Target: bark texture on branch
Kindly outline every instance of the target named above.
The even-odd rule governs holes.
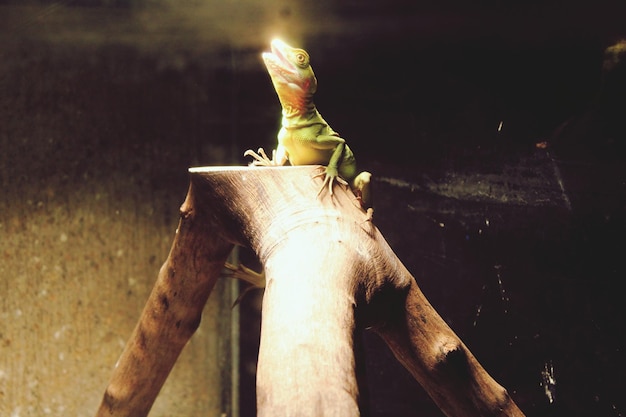
[[[354,335],[358,319],[373,327],[389,345],[396,356],[423,386],[447,416],[519,416],[523,415],[502,387],[491,378],[423,296],[414,279],[402,264],[349,190],[337,185],[332,197],[325,192],[318,198],[321,167],[302,166],[267,168],[229,167],[192,169],[190,191],[182,211],[181,224],[168,259],[163,267],[137,327],[115,371],[98,415],[145,416],[177,356],[197,325],[202,307],[233,244],[247,245],[254,250],[265,267],[266,281],[257,376],[257,408],[259,416],[356,416],[360,414],[357,382],[355,374]]]
[[[431,306],[415,282],[411,279],[411,283],[404,297],[393,295],[374,307],[374,312],[368,313],[381,320],[375,330],[389,346],[396,357],[423,387],[443,412],[449,416],[524,416],[506,390],[494,381],[468,349]]]
[[[233,246],[220,235],[220,231],[203,208],[204,204],[198,203],[195,187],[191,184],[185,201],[180,210],[181,217],[170,253],[160,270],[157,279],[138,322],[116,366],[96,416],[138,417],[147,415],[181,351],[199,325],[203,308]]]

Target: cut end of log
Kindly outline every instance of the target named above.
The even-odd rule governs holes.
[[[310,165],[288,166],[290,165],[282,166],[270,166],[272,167],[255,166],[210,166],[192,167],[188,168],[188,173],[211,173],[216,172],[241,171],[261,169],[264,170],[297,170],[308,169],[318,167],[318,165]]]

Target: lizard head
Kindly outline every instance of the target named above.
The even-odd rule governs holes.
[[[310,59],[308,54],[305,50],[292,47],[277,38],[271,42],[271,52],[266,52],[261,54],[276,91],[285,112],[289,114],[300,114],[305,112],[312,104],[312,97],[317,88],[317,81],[310,64]]]

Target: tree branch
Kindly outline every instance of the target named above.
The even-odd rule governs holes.
[[[233,244],[247,245],[254,250],[265,267],[266,281],[257,377],[257,408],[259,416],[359,416],[358,386],[355,375],[354,336],[357,318],[369,322],[389,345],[396,356],[423,386],[444,413],[450,416],[519,416],[523,415],[502,387],[491,378],[423,296],[414,279],[396,256],[351,192],[342,186],[336,186],[332,197],[325,192],[318,198],[321,167],[301,166],[266,168],[228,167],[191,169],[191,189],[182,210],[181,226],[138,325],[115,371],[98,415],[145,416],[180,351],[197,325],[202,307]]]

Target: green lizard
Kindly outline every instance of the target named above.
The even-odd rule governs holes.
[[[353,153],[345,142],[328,124],[318,112],[313,101],[313,96],[317,88],[317,80],[310,65],[310,58],[305,50],[291,47],[281,40],[276,39],[271,42],[271,52],[265,52],[262,56],[282,106],[282,126],[278,134],[278,145],[270,159],[261,147],[257,152],[248,149],[243,155],[255,158],[252,164],[266,166],[290,164],[295,165],[327,165],[324,173],[325,177],[318,195],[327,187],[332,197],[334,183],[338,182],[344,185],[350,185],[360,202],[363,209],[367,208],[367,221],[371,222],[373,210],[367,206],[371,202],[370,189],[371,173],[363,172],[357,175],[356,163]],[[265,288],[265,272],[258,273],[240,264],[234,265],[227,263],[225,267],[225,274],[236,279],[240,279],[252,284],[252,288]],[[238,304],[240,300],[251,288],[247,288],[234,304]]]
[[[338,182],[344,185],[350,184],[363,208],[367,208],[370,201],[370,173],[364,171],[358,175],[354,155],[344,140],[330,127],[317,110],[312,98],[317,88],[317,81],[310,63],[309,55],[305,50],[291,47],[281,40],[276,39],[271,42],[271,52],[264,52],[262,56],[282,107],[282,126],[278,134],[278,146],[273,152],[271,161],[262,148],[257,151],[247,150],[243,155],[254,157],[253,165],[285,165],[288,160],[291,165],[326,165],[324,181],[318,195],[328,186],[329,193],[332,197],[334,183]]]

